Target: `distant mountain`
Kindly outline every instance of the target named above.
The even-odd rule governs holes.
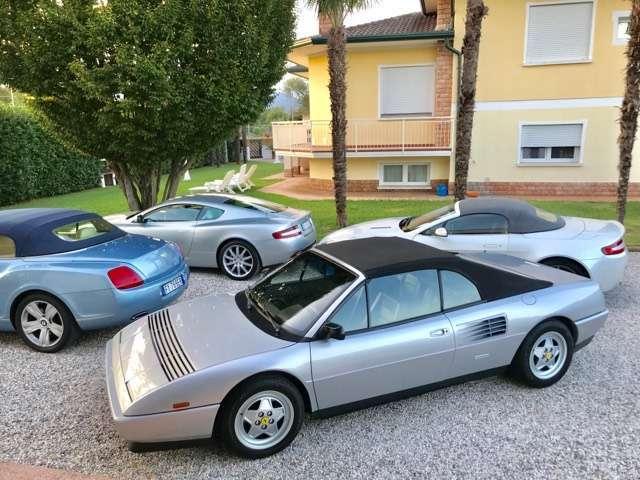
[[[287,112],[291,112],[295,111],[298,107],[298,101],[293,97],[282,92],[277,92],[276,96],[272,102],[268,107],[279,107],[283,109]]]

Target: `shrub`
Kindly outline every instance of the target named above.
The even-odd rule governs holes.
[[[42,121],[26,108],[18,107],[14,108],[0,104],[0,206],[7,205],[36,198],[46,197],[93,188],[99,184],[101,165],[99,161],[68,146],[51,131]]]

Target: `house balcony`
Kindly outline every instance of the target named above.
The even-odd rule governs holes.
[[[416,119],[349,119],[346,137],[347,152],[349,156],[399,156],[403,155],[412,156],[420,155],[435,156],[449,155],[451,148],[451,131],[452,119],[448,117],[431,117]],[[330,156],[332,145],[330,120],[308,120],[308,121],[272,122],[273,148],[278,154],[286,156],[321,157]]]

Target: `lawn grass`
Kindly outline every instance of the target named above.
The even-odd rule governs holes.
[[[76,208],[95,212],[102,215],[124,212],[128,210],[126,202],[119,188],[115,187],[98,188],[71,194],[34,200],[6,208],[29,207],[55,207]],[[334,204],[332,200],[299,200],[280,195],[260,192],[259,189],[276,181],[263,178],[282,172],[282,166],[277,164],[258,162],[258,168],[253,178],[256,188],[246,193],[256,197],[281,203],[296,208],[311,211],[320,237],[325,235],[336,228]],[[348,200],[348,215],[350,224],[386,217],[418,215],[426,211],[437,208],[451,201],[447,199],[428,200]],[[604,219],[615,219],[615,204],[611,202],[542,200],[530,202],[540,207],[557,214]],[[181,182],[178,194],[187,194],[190,187],[203,185],[206,181],[222,178],[229,169],[238,169],[237,164],[229,164],[219,167],[207,167],[191,170],[191,182]],[[626,223],[627,233],[625,239],[628,245],[636,248],[640,247],[640,202],[634,201],[628,203]]]

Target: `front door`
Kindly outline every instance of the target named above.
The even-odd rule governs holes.
[[[454,355],[454,341],[451,324],[441,310],[437,270],[425,270],[383,277],[370,280],[367,285],[354,292],[339,308],[329,321],[342,325],[347,334],[345,340],[321,339],[313,341],[310,346],[314,386],[319,406],[322,409],[401,391],[441,381],[449,377]]]
[[[472,214],[454,218],[436,226],[430,228],[414,237],[415,240],[433,247],[449,251],[465,253],[482,252],[490,252],[503,253],[507,251],[509,238],[508,231],[508,223],[505,217],[495,214]],[[435,232],[438,227],[444,227],[448,233],[446,237],[436,236]]]
[[[181,248],[185,256],[188,259],[190,252],[197,220],[203,207],[197,205],[179,204],[171,204],[162,206],[149,212],[143,216],[143,223],[132,224],[135,228],[135,233],[150,236],[177,243]]]

